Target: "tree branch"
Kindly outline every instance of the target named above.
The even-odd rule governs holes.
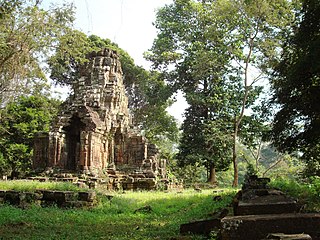
[[[283,160],[282,156],[280,156],[278,160],[273,164],[266,169],[262,175],[264,177],[266,173],[276,166],[277,165]]]

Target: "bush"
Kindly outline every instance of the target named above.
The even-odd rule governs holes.
[[[281,178],[271,181],[270,186],[276,188],[277,188],[286,193],[298,199],[299,203],[303,205],[307,211],[319,211],[320,209],[320,177],[310,177],[309,179],[305,180],[305,181],[286,178]]]

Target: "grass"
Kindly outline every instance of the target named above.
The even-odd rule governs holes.
[[[90,210],[85,210],[73,209],[65,210],[52,207],[50,208],[33,207],[25,210],[5,205],[0,206],[0,239],[94,239],[131,240],[168,239],[179,236],[179,228],[181,224],[200,219],[208,218],[208,214],[212,213],[228,205],[235,193],[235,190],[226,189],[221,193],[215,193],[211,190],[204,190],[200,193],[193,190],[186,190],[182,193],[172,192],[158,192],[160,191],[148,192],[144,191],[140,192],[113,193],[114,196],[111,201],[101,195],[101,199],[98,206]],[[134,211],[145,206],[150,206],[151,212]],[[222,195],[222,200],[217,202],[213,201],[214,195]],[[191,236],[187,239],[205,239],[200,236]],[[3,184],[4,183],[0,183],[0,190]]]
[[[33,191],[37,189],[47,190],[68,191],[80,191],[81,189],[71,183],[67,182],[43,182],[24,180],[16,180],[14,181],[0,181],[0,190],[11,190],[24,191],[28,192],[29,191]]]

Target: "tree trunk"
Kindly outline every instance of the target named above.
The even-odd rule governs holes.
[[[232,157],[234,172],[233,184],[231,185],[234,187],[238,187],[238,170],[237,153],[236,144],[237,140],[238,130],[238,123],[235,117],[235,122],[233,138],[233,146]]]
[[[234,174],[233,187],[238,187],[238,172],[237,151],[236,147],[237,137],[238,137],[240,124],[243,118],[245,109],[246,109],[246,105],[250,89],[253,83],[249,86],[248,79],[248,74],[250,61],[250,57],[251,57],[254,45],[254,38],[256,37],[257,33],[252,37],[250,39],[249,48],[249,52],[247,56],[245,61],[244,74],[244,96],[242,100],[242,104],[241,109],[239,116],[235,116],[234,125],[233,146],[233,160]]]
[[[217,184],[216,176],[216,172],[214,164],[210,164],[209,173],[208,183],[209,183],[213,185]]]

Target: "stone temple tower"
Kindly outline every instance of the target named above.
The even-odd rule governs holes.
[[[139,171],[147,176],[158,176],[165,177],[165,161],[159,159],[159,154],[155,145],[148,143],[144,137],[138,134],[132,129],[130,124],[131,120],[128,108],[128,100],[123,82],[123,76],[121,66],[118,55],[115,51],[108,49],[104,49],[100,51],[91,53],[88,57],[88,61],[80,70],[80,78],[73,82],[73,95],[63,104],[63,108],[51,128],[49,134],[40,134],[35,138],[34,157],[33,166],[35,170],[58,169],[63,171],[89,173],[98,174],[104,172],[108,169],[121,170]]]

